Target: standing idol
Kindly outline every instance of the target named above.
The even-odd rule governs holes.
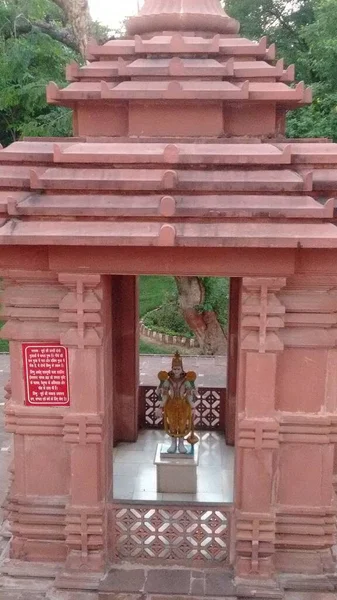
[[[171,444],[167,451],[169,454],[186,454],[187,450],[184,439],[193,447],[199,440],[194,431],[193,407],[197,392],[195,385],[196,373],[192,371],[185,373],[183,369],[182,359],[178,351],[172,359],[172,367],[170,372],[160,371],[158,375],[160,383],[157,389],[157,393],[161,400],[160,406],[163,411],[164,425],[165,431],[171,438]]]

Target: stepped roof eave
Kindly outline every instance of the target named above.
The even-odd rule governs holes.
[[[274,66],[265,61],[235,61],[233,57],[221,62],[216,58],[188,58],[172,57],[170,58],[137,58],[129,63],[123,59],[104,61],[95,61],[82,67],[74,61],[68,65],[66,74],[68,82],[104,80],[113,81],[124,76],[133,77],[177,77],[181,78],[188,77],[213,77],[217,79],[228,76],[233,84],[236,79],[245,80],[263,78],[263,80],[270,79],[283,82],[294,82],[295,72],[293,64],[285,70],[283,60],[279,60]]]
[[[107,139],[84,138],[53,140],[31,140],[15,143],[0,152],[0,245],[30,245],[155,247],[162,246],[213,248],[337,248],[337,227],[332,223],[337,192],[337,145],[326,141],[316,142],[278,140],[210,138],[176,138],[166,142],[164,138],[131,139],[126,136]],[[82,109],[83,103],[102,102],[104,109],[127,114],[126,105],[133,111],[143,101],[171,105],[217,103],[216,108],[221,116],[236,103],[243,112],[248,104],[271,104],[271,116],[280,105],[279,121],[286,110],[311,102],[311,90],[300,83],[295,86],[286,85],[294,80],[294,66],[285,69],[283,60],[275,61],[275,45],[267,47],[267,38],[254,42],[238,36],[238,24],[223,11],[218,0],[146,0],[142,12],[128,21],[128,32],[132,39],[113,40],[100,47],[94,43],[89,44],[88,59],[93,62],[82,67],[74,63],[69,66],[67,76],[71,83],[62,90],[52,83],[48,86],[47,97],[50,102]],[[125,128],[131,137],[133,130]]]
[[[263,37],[259,42],[240,37],[222,37],[218,34],[210,38],[183,35],[183,32],[172,32],[155,35],[149,38],[143,38],[137,35],[132,39],[118,39],[109,41],[102,45],[97,44],[93,39],[89,44],[87,50],[87,59],[92,62],[96,58],[116,58],[120,57],[133,58],[137,55],[155,57],[159,54],[163,54],[175,56],[181,54],[188,56],[209,55],[245,57],[258,57],[268,60],[275,60],[275,45],[267,46],[267,38]]]
[[[31,190],[15,192],[11,191],[0,191],[0,216],[5,219],[10,216],[34,218],[38,220],[42,217],[57,218],[61,216],[68,217],[92,219],[113,218],[132,220],[170,218],[173,223],[193,218],[203,222],[214,222],[214,219],[229,219],[233,221],[240,219],[261,219],[262,214],[265,218],[276,220],[291,218],[297,220],[312,220],[333,219],[335,199],[331,198],[323,203],[310,196],[280,195],[220,195],[180,195],[179,197],[159,194],[146,195],[116,194],[107,193],[98,195],[91,193],[72,194],[45,193]]]
[[[248,81],[233,83],[226,81],[210,81],[194,80],[180,81],[173,79],[161,81],[145,81],[135,80],[109,83],[105,81],[97,82],[85,82],[81,81],[73,83],[61,90],[53,81],[47,86],[47,101],[51,104],[70,106],[79,101],[93,101],[128,102],[133,100],[164,101],[205,101],[209,102],[218,101],[230,101],[237,100],[250,102],[270,102],[278,104],[284,104],[288,107],[302,106],[312,102],[312,90],[305,87],[302,82],[291,88],[283,82],[252,82]]]
[[[231,223],[209,224],[198,223],[170,224],[159,222],[143,222],[139,223],[100,221],[91,222],[83,221],[31,221],[20,221],[16,217],[0,224],[0,245],[20,245],[39,246],[43,245],[90,246],[130,246],[134,247],[159,246],[183,247],[262,248],[314,248],[337,249],[337,228],[334,224],[324,223],[303,224],[299,223]]]
[[[324,142],[312,143],[200,143],[179,143],[95,142],[68,139],[55,144],[53,140],[17,142],[0,152],[0,245],[60,245],[153,247],[162,246],[188,247],[297,248],[337,248],[337,229],[332,223],[334,207],[333,193],[337,188],[337,144]],[[180,169],[183,164],[193,164],[195,169]],[[206,166],[209,160],[213,170]]]

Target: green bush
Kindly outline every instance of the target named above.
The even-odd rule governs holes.
[[[188,337],[193,337],[193,334],[189,328],[183,316],[180,308],[178,304],[177,292],[170,295],[166,294],[162,306],[158,309],[152,311],[145,316],[143,320],[146,326],[160,333],[163,333],[169,335],[178,335]]]
[[[205,278],[201,278],[205,289],[205,299],[203,304],[197,306],[197,308],[200,312],[209,311],[214,311],[217,315],[219,322],[226,331],[228,324],[229,298],[229,290],[230,280],[226,278],[203,277]]]

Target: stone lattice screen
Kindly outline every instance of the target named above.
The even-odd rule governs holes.
[[[195,403],[195,429],[200,430],[224,430],[226,388],[205,387],[199,389],[199,397]],[[159,400],[157,395],[155,386],[140,386],[139,391],[139,423],[140,427],[150,429],[163,428],[163,421],[161,417],[156,417],[155,410],[159,404]]]
[[[160,503],[149,502],[145,503],[119,503],[111,504],[110,519],[110,529],[112,533],[113,560],[146,561],[158,564],[162,561],[190,565],[195,565],[212,562],[221,565],[229,564],[229,546],[232,505],[205,505],[198,503],[164,505]]]

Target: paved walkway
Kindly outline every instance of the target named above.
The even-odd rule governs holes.
[[[226,368],[227,358],[224,356],[185,356],[183,359],[184,370],[195,370],[198,376],[197,382],[199,386],[225,387],[226,383]],[[140,385],[156,385],[158,381],[157,375],[160,370],[169,370],[171,367],[171,357],[168,355],[142,355],[140,358]],[[6,354],[0,354],[0,403],[3,402],[3,389],[9,378],[10,369],[9,364],[9,356]]]
[[[224,356],[186,356],[182,358],[185,371],[192,370],[196,372],[198,376],[197,381],[197,386],[211,387],[225,387],[226,383],[226,370],[227,358]],[[154,385],[158,383],[157,375],[160,370],[170,370],[171,366],[171,357],[167,355],[166,356],[156,355],[142,355],[140,358],[140,381],[141,385]]]

